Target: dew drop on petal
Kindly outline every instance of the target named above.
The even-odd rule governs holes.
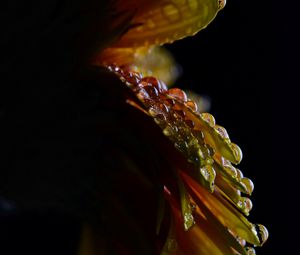
[[[194,101],[188,100],[185,104],[185,106],[189,108],[194,111],[197,111],[198,110],[198,106],[197,105]]]
[[[175,100],[169,98],[165,100],[167,101],[166,102],[171,106],[175,105]]]
[[[202,176],[203,176],[205,180],[209,182],[214,180],[215,178],[216,173],[215,172],[212,166],[211,165],[207,165],[205,166],[201,168],[200,167],[200,172]]]
[[[223,137],[221,138],[228,139],[229,139],[229,136],[225,128],[221,126],[217,125],[215,125],[215,130]]]
[[[227,174],[233,178],[236,178],[238,176],[237,169],[231,165],[226,165],[225,167],[224,165],[224,170],[225,170]]]
[[[171,136],[175,133],[174,132],[171,126],[169,125],[166,127],[165,128],[163,131],[163,134],[166,136]]]
[[[187,96],[185,92],[180,89],[176,88],[173,88],[169,89],[166,93],[172,97],[182,102],[187,102]]]
[[[201,113],[201,115],[200,115],[202,118],[203,119],[209,124],[211,125],[209,126],[215,126],[216,123],[215,119],[211,114],[207,113]]]
[[[269,235],[268,231],[266,227],[260,224],[256,224],[256,227],[259,238],[261,243],[259,244],[262,245],[267,241]]]
[[[169,111],[169,107],[165,104],[159,104],[160,109],[165,113],[168,113]]]
[[[234,157],[236,161],[235,163],[237,164],[241,162],[243,156],[242,151],[239,146],[233,143],[231,143],[231,148],[233,152],[234,156]]]
[[[166,86],[165,84],[154,77],[147,76],[147,77],[142,78],[141,82],[143,82],[151,85],[155,87],[159,92],[163,92],[167,90]]]
[[[156,108],[154,107],[150,107],[148,111],[151,116],[154,117],[155,117],[159,114]]]
[[[151,86],[145,86],[144,88],[147,92],[149,96],[153,99],[158,97],[158,91],[155,87]]]
[[[246,188],[247,194],[251,195],[251,193],[252,193],[254,189],[254,185],[252,181],[248,178],[244,177],[245,178],[242,178],[240,182],[244,184]]]
[[[150,98],[150,97],[146,90],[144,89],[140,89],[136,95],[137,96],[139,100],[143,101],[151,99]]]
[[[241,197],[237,204],[238,207],[242,210],[248,215],[251,210],[253,206],[252,202],[249,198],[245,197]]]
[[[241,181],[243,177],[243,175],[242,171],[236,168],[236,171],[237,175],[236,176],[239,181]]]

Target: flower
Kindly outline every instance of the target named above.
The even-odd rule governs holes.
[[[157,161],[166,163],[158,174],[158,181],[161,192],[161,200],[157,220],[157,236],[158,252],[162,255],[182,255],[235,254],[246,255],[255,254],[254,246],[262,246],[268,237],[268,231],[263,225],[250,223],[246,218],[252,208],[252,203],[249,197],[255,187],[249,178],[243,176],[242,172],[235,167],[242,159],[242,151],[236,144],[232,143],[225,128],[216,124],[215,118],[211,114],[203,112],[197,103],[189,98],[185,92],[177,88],[169,88],[178,75],[178,70],[171,56],[159,46],[197,33],[208,25],[225,5],[224,1],[199,0],[147,1],[126,1],[120,0],[114,2],[111,7],[116,18],[114,24],[120,24],[126,16],[127,23],[115,34],[120,34],[111,44],[93,59],[93,64],[105,66],[119,77],[121,81],[125,83],[127,90],[127,103],[144,114],[143,118],[151,119],[161,130],[166,139],[161,136],[157,137],[153,143],[161,158]],[[167,226],[169,231],[164,231]]]

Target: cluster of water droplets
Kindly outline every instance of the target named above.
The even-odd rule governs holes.
[[[210,113],[199,113],[197,103],[189,99],[183,90],[176,88],[168,89],[165,83],[153,77],[143,77],[140,73],[128,72],[116,66],[112,65],[107,68],[115,73],[134,93],[150,116],[154,119],[155,123],[160,126],[164,135],[172,141],[176,149],[183,153],[188,162],[194,166],[194,176],[204,187],[213,193],[215,182],[222,190],[224,196],[242,212],[247,216],[252,208],[252,201],[247,197],[241,196],[241,192],[249,196],[253,192],[254,186],[252,181],[248,178],[244,177],[242,172],[230,163],[238,164],[242,158],[242,153],[240,149],[236,144],[232,143],[225,128],[216,124],[215,119]],[[194,225],[193,211],[188,197],[183,190],[181,202],[184,225],[185,231]],[[253,233],[258,237],[261,244],[265,242],[268,237],[268,233],[265,227],[261,225],[253,225]],[[248,247],[246,249],[248,255],[255,254],[255,249]]]

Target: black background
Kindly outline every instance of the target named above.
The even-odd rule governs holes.
[[[270,236],[268,241],[263,248],[257,250],[258,255],[273,254],[280,249],[279,241],[281,237],[283,220],[279,220],[276,212],[285,195],[279,190],[274,177],[277,173],[277,156],[279,152],[275,144],[275,136],[278,132],[272,120],[272,116],[279,106],[274,104],[273,91],[273,84],[270,71],[272,63],[272,57],[267,53],[271,45],[266,45],[266,39],[269,35],[271,28],[268,14],[270,9],[259,1],[247,1],[230,0],[214,21],[204,30],[195,36],[176,42],[172,45],[167,46],[173,53],[176,60],[182,66],[183,74],[175,85],[185,89],[192,89],[201,94],[208,95],[211,99],[212,107],[210,112],[215,116],[217,123],[226,128],[233,142],[237,143],[242,149],[244,156],[240,168],[246,176],[253,180],[255,188],[252,198],[254,206],[250,216],[252,222],[264,224],[269,230]],[[50,14],[54,8],[47,0],[43,6],[32,1],[20,4],[18,15],[10,13],[16,9],[3,8],[5,14],[1,23],[4,33],[1,39],[1,70],[13,74],[12,69],[16,66],[9,63],[12,58],[14,63],[19,57],[21,65],[17,65],[19,79],[30,70],[40,70],[43,74],[50,75],[43,68],[56,64],[61,55],[51,58],[52,61],[42,68],[35,59],[43,58],[44,51],[40,52],[34,48],[37,31],[48,22],[45,10],[49,9]],[[52,216],[45,223],[45,219],[30,215],[37,221],[35,228],[42,232],[43,227],[37,224],[46,224],[45,228],[49,228],[49,236],[57,234],[56,225],[60,226],[59,220],[53,220]],[[79,231],[70,218],[68,223],[64,222],[66,228],[57,235],[70,237],[68,243],[72,247],[72,241],[79,237],[75,233]],[[6,93],[4,77],[1,87],[1,102],[16,102],[23,90],[15,94],[10,91]],[[26,19],[39,29],[23,30],[13,22],[21,15]],[[63,72],[68,72],[70,63],[62,60],[58,65],[57,70],[62,67]],[[54,81],[61,78],[61,74],[58,70],[51,79]],[[58,89],[49,87],[47,91],[55,95]],[[17,238],[22,239],[22,235],[27,235],[24,227]],[[24,222],[20,219],[14,223],[14,227],[19,226]],[[29,85],[32,80],[30,75],[24,78]],[[63,39],[56,38],[52,43],[61,43]],[[34,17],[28,11],[34,5]],[[56,251],[55,247],[61,247],[62,243],[57,243],[52,250]],[[20,3],[11,0],[11,5]],[[6,104],[2,103],[4,107],[1,111],[5,111]],[[44,83],[48,85],[47,80],[47,76]],[[2,138],[7,136],[2,132]],[[7,44],[6,40],[6,35],[9,39]],[[24,69],[20,66],[25,63]],[[34,91],[36,86],[31,86]],[[29,57],[33,59],[25,61]],[[12,227],[12,231],[17,230]],[[61,240],[58,236],[57,240]]]

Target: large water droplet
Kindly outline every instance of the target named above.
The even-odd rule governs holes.
[[[141,100],[143,103],[145,100],[149,100],[150,98],[150,97],[146,90],[144,89],[140,89],[136,95],[140,101]]]
[[[203,176],[205,180],[209,182],[215,179],[215,172],[212,166],[211,165],[207,165],[205,166],[201,168],[200,167],[200,172],[202,176]]]
[[[248,178],[244,177],[245,178],[242,178],[240,182],[244,184],[245,185],[247,194],[251,195],[251,193],[252,193],[254,189],[254,185],[252,181]]]
[[[236,168],[236,173],[237,173],[236,177],[239,181],[243,180],[241,179],[244,178],[243,174],[241,170]]]
[[[245,197],[241,197],[237,204],[238,207],[248,215],[251,210],[253,206],[252,202],[249,198]]]
[[[231,143],[231,148],[233,152],[236,163],[235,161],[236,165],[237,164],[241,162],[243,156],[242,151],[239,146],[233,143]]]
[[[187,102],[187,96],[185,92],[180,89],[176,88],[171,88],[173,89],[169,89],[167,92],[168,95],[182,102]]]
[[[189,108],[194,111],[197,111],[198,110],[198,106],[197,105],[194,101],[188,100],[185,104],[185,106]]]
[[[140,81],[143,82],[144,82],[155,87],[160,93],[161,91],[161,93],[166,91],[167,89],[166,85],[164,83],[153,77],[145,77]]]
[[[221,126],[217,125],[215,125],[215,130],[223,137],[221,138],[228,139],[229,139],[229,136],[225,128]]]
[[[152,99],[156,99],[158,96],[158,91],[155,87],[150,85],[151,86],[145,86],[144,88]]]
[[[224,166],[224,170],[225,170],[227,174],[233,178],[236,178],[237,176],[237,169],[230,164],[231,165],[228,165]]]
[[[256,224],[256,227],[255,225],[257,232],[258,236],[260,240],[260,245],[263,245],[267,240],[269,235],[268,231],[266,227],[260,224]]]
[[[201,115],[200,115],[202,118],[204,120],[213,127],[213,125],[214,127],[216,123],[215,119],[211,114],[207,113],[201,113]]]

